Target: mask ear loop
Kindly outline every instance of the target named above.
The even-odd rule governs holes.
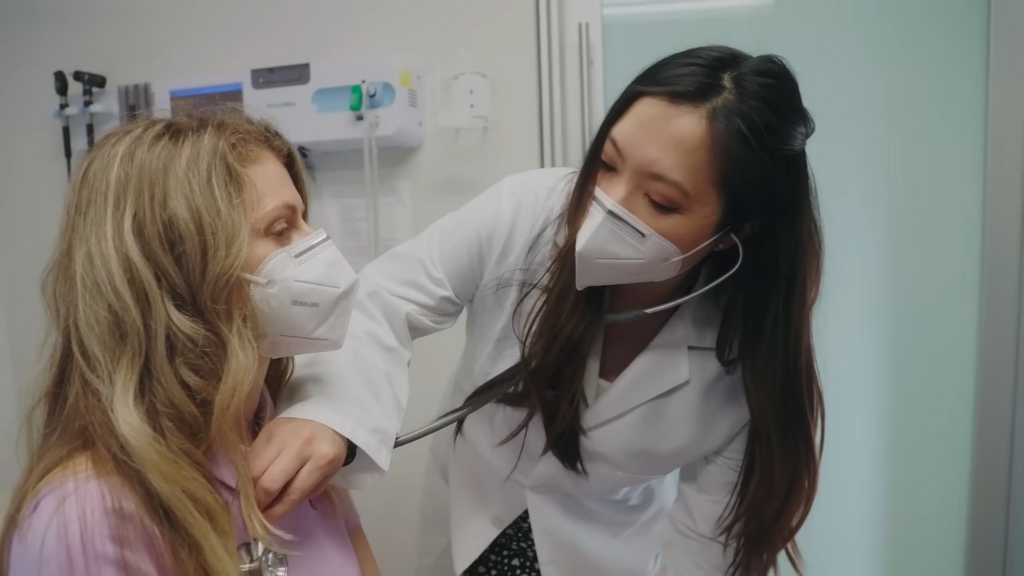
[[[261,286],[265,286],[269,285],[272,281],[267,279],[256,276],[250,275],[251,274],[242,273],[241,276],[244,279]]]
[[[736,272],[743,261],[744,253],[742,243],[734,233],[729,234],[738,249],[738,257],[736,263],[730,270],[714,281],[697,291],[678,299],[655,307],[630,311],[604,314],[604,323],[618,323],[630,321],[676,307],[705,293],[719,285]]]
[[[730,227],[727,227],[697,247],[687,253],[666,260],[667,263],[680,261],[703,249],[716,241],[728,232],[731,237],[736,238],[730,231]],[[688,268],[685,270],[680,270],[680,274],[690,269]]]

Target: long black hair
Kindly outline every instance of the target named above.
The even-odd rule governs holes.
[[[725,208],[720,226],[744,231],[745,260],[734,276],[716,290],[722,315],[717,344],[717,358],[726,370],[741,370],[750,416],[747,445],[740,476],[721,524],[722,535],[735,552],[730,573],[757,576],[776,570],[778,554],[785,552],[790,562],[800,571],[800,555],[794,539],[808,514],[816,491],[825,417],[812,340],[811,317],[821,278],[822,242],[813,183],[804,146],[815,129],[793,73],[779,57],[768,55],[755,57],[729,47],[711,46],[688,50],[662,59],[638,75],[611,107],[587,153],[561,221],[564,233],[542,278],[525,289],[519,307],[524,307],[530,293],[539,296],[527,312],[521,340],[521,361],[476,389],[463,405],[474,405],[500,395],[499,402],[527,410],[524,419],[505,441],[515,438],[539,414],[546,432],[546,448],[568,469],[585,474],[581,456],[582,416],[585,406],[583,375],[588,354],[602,328],[604,288],[575,289],[575,238],[591,200],[602,150],[612,128],[640,98],[654,98],[707,110],[719,188]],[[708,256],[702,264],[721,274],[735,263],[736,253],[727,250]],[[511,392],[498,394],[512,383]]]

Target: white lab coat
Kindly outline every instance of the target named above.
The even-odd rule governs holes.
[[[697,299],[681,307],[647,348],[584,413],[583,461],[588,475],[578,475],[564,468],[552,454],[543,454],[543,427],[535,420],[526,434],[503,446],[497,445],[522,419],[522,410],[491,404],[467,419],[463,436],[453,443],[450,429],[435,436],[428,465],[419,575],[460,575],[507,525],[528,508],[542,573],[546,576],[671,574],[682,576],[718,576],[725,573],[731,557],[716,534],[743,458],[749,417],[739,371],[727,375],[714,356],[719,314],[707,300]],[[448,399],[455,406],[482,383],[518,361],[518,342],[513,329],[513,310],[519,294],[516,282],[542,268],[573,180],[572,171],[551,168],[510,176],[459,210],[441,219],[419,236],[379,258],[362,271],[359,298],[344,347],[338,352],[300,357],[293,382],[284,393],[282,416],[312,419],[333,428],[360,446],[360,457],[340,474],[340,482],[356,488],[383,473],[388,467],[407,401],[408,371],[413,339],[451,327],[466,310],[466,346],[451,381]],[[593,401],[601,343],[597,343],[587,373],[587,393]],[[386,554],[387,542],[376,544]]]

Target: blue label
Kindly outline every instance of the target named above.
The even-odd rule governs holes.
[[[203,95],[216,94],[230,92],[239,92],[243,90],[243,83],[232,83],[227,84],[171,90],[169,94],[171,98],[180,98]]]

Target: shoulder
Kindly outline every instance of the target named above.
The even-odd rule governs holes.
[[[521,246],[523,242],[532,239],[545,230],[549,230],[563,212],[576,179],[577,170],[565,168],[547,168],[527,171],[509,175],[495,186],[501,199],[501,220],[508,228],[503,232],[512,237],[515,243]]]
[[[100,478],[91,473],[81,473],[52,482],[42,490],[26,511],[12,539],[10,546],[10,570],[12,574],[36,575],[51,574],[83,575],[102,574],[133,574],[148,575],[167,574],[167,565],[157,532],[124,494],[115,481]]]
[[[545,186],[549,188],[560,187],[564,184],[572,184],[577,170],[570,168],[543,168],[523,171],[512,174],[502,180],[509,185],[534,185]]]
[[[76,529],[87,523],[94,530],[102,531],[109,522],[106,518],[113,509],[114,489],[111,482],[104,480],[91,473],[82,472],[68,478],[52,481],[40,491],[26,512],[17,533],[23,539],[30,536],[36,541],[50,541],[65,528]]]
[[[546,168],[520,172],[507,176],[496,185],[516,203],[541,208],[562,207],[575,181],[576,170],[568,168]]]
[[[476,235],[484,238],[517,241],[523,236],[550,223],[560,214],[575,180],[575,171],[568,169],[542,169],[515,173],[505,177],[474,197],[461,207],[438,220],[429,228],[445,237],[450,233],[461,241]]]
[[[438,229],[458,234],[461,241],[476,235],[486,249],[481,255],[486,261],[481,263],[499,274],[507,272],[508,267],[518,267],[541,234],[552,230],[562,212],[575,179],[575,170],[563,168],[533,170],[507,175],[460,209],[435,223]]]

